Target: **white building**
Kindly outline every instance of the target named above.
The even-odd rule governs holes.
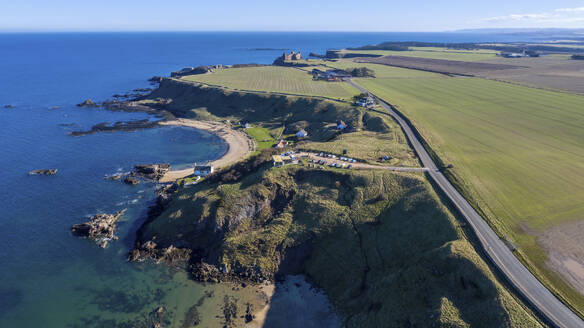
[[[210,174],[213,173],[213,166],[209,165],[199,165],[195,164],[194,170],[194,174],[197,176],[205,176]]]
[[[308,135],[308,133],[303,129],[302,129],[296,133],[296,137],[301,138],[307,137]]]

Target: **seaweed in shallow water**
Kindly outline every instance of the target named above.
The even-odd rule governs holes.
[[[193,327],[199,325],[201,321],[199,311],[198,313],[197,305],[192,305],[189,309],[185,314],[185,316],[181,326],[181,328],[188,328]]]
[[[157,304],[162,301],[166,294],[163,289],[159,288],[153,290],[147,289],[140,292],[129,292],[107,288],[99,290],[87,288],[91,297],[90,304],[96,305],[100,311],[118,312],[127,313],[137,313],[143,310],[148,304]]]

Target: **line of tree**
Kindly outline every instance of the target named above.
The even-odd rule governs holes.
[[[584,52],[584,48],[560,47],[552,45],[538,44],[525,44],[515,43],[491,44],[469,43],[446,43],[424,42],[409,41],[407,42],[385,42],[375,45],[369,45],[353,48],[348,48],[351,50],[385,50],[404,51],[408,50],[412,47],[433,47],[454,49],[461,50],[469,50],[484,49],[495,50],[505,52],[519,52],[528,51],[535,52],[539,51],[554,52],[575,52],[579,53]]]
[[[375,71],[372,70],[366,67],[360,67],[358,68],[351,68],[347,70],[346,71],[354,77],[375,77]]]

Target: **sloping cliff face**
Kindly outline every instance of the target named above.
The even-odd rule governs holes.
[[[254,124],[281,126],[300,126],[309,130],[320,139],[327,139],[330,128],[325,127],[341,120],[357,128],[362,127],[362,111],[348,103],[314,98],[306,98],[266,93],[252,93],[240,92],[171,79],[164,79],[160,84],[159,88],[153,91],[142,103],[168,111],[177,117],[183,117],[201,120],[230,120],[234,122],[245,121]]]
[[[487,321],[489,326],[535,327],[539,325],[496,280],[486,265],[464,237],[464,230],[438,199],[422,175],[404,174],[376,171],[313,170],[297,167],[272,168],[268,160],[270,153],[264,152],[256,158],[237,165],[222,175],[216,175],[195,186],[177,190],[155,216],[142,227],[137,244],[143,254],[178,254],[188,257],[193,278],[205,281],[241,280],[255,282],[275,279],[284,274],[304,273],[326,292],[339,312],[343,315],[345,326],[375,327],[380,326],[483,326]]]

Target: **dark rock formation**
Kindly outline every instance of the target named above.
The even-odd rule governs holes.
[[[132,250],[129,255],[129,260],[133,262],[138,262],[150,259],[155,261],[157,263],[165,263],[171,265],[184,265],[190,260],[191,250],[186,248],[178,248],[172,245],[166,248],[157,248],[157,244],[153,241],[148,241],[143,244],[139,245]]]
[[[130,176],[126,176],[123,181],[125,183],[131,185],[136,185],[140,183],[140,180],[137,178]]]
[[[76,106],[81,107],[99,107],[99,105],[90,99],[88,99],[83,102],[76,105]]]
[[[199,66],[194,68],[192,67],[188,67],[181,69],[183,70],[171,72],[171,77],[180,77],[189,75],[204,74],[208,72],[212,69],[210,66]]]
[[[118,174],[108,175],[107,174],[104,178],[107,180],[113,181],[117,181],[121,179],[124,175],[125,174],[119,173]]]
[[[138,88],[131,90],[134,92],[138,92],[142,93],[147,92],[151,92],[152,90],[152,88]]]
[[[35,169],[37,170],[32,170],[27,173],[30,175],[53,175],[57,174],[58,169]]]
[[[151,121],[147,119],[141,120],[120,121],[110,125],[110,122],[105,122],[94,125],[90,130],[86,130],[72,131],[69,135],[76,136],[82,136],[102,132],[129,131],[134,131],[140,129],[152,128],[158,125],[158,121]]]
[[[104,248],[107,246],[108,240],[118,238],[114,235],[116,227],[115,224],[125,211],[125,209],[113,214],[105,214],[101,213],[93,216],[87,222],[73,225],[72,228],[72,233],[77,236],[89,238],[99,243],[100,247]]]
[[[135,165],[133,175],[142,177],[148,179],[157,181],[164,176],[164,174],[170,170],[170,164],[164,163],[158,164],[143,164]]]
[[[74,127],[78,125],[75,123],[61,123],[59,124],[58,125],[58,126],[65,127]]]
[[[5,109],[10,109],[15,108],[15,106],[10,104],[7,104],[5,105],[4,106]]]
[[[154,83],[160,83],[163,79],[163,77],[157,76],[153,76],[152,78],[148,79],[149,82]]]

